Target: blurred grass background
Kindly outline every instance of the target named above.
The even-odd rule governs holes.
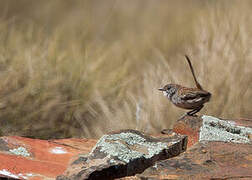
[[[46,0],[14,0],[10,1],[2,0],[0,5],[0,135],[19,135],[39,138],[98,137],[109,131],[128,128],[138,129],[150,133],[155,133],[165,128],[171,128],[173,124],[185,111],[172,105],[157,89],[168,83],[176,83],[191,87],[195,86],[186,61],[183,56],[187,53],[191,58],[198,78],[204,88],[212,93],[212,99],[200,113],[225,118],[252,118],[252,38],[252,19],[251,15],[252,1],[246,0],[242,1],[226,0],[222,1],[212,0],[203,1],[199,0],[168,1],[144,0],[133,1],[113,0],[100,1],[82,0],[77,1],[59,0],[52,1]]]

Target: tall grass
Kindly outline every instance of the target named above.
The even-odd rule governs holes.
[[[171,82],[181,84],[190,87],[194,86],[192,77],[183,55],[188,54],[191,58],[198,78],[204,88],[213,94],[211,102],[207,104],[201,113],[226,118],[252,117],[252,91],[251,87],[252,81],[251,27],[252,21],[250,14],[252,3],[248,1],[206,1],[192,0],[190,1],[108,1],[104,2],[92,1],[75,1],[70,3],[66,1],[14,1],[1,1],[0,28],[0,122],[2,135],[19,135],[42,138],[83,137],[97,137],[109,131],[128,128],[136,129],[151,133],[155,133],[165,128],[171,128],[173,124],[185,111],[175,107],[157,91],[159,87]]]

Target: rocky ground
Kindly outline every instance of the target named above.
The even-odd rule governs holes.
[[[224,120],[206,115],[199,117],[193,117],[187,116],[177,121],[172,130],[164,130],[162,133],[154,135],[148,135],[135,130],[124,130],[117,132],[112,132],[103,136],[99,140],[91,139],[77,139],[45,140],[32,139],[12,136],[0,138],[0,177],[3,179],[55,179],[59,180],[82,179],[171,179],[252,179],[252,119]]]

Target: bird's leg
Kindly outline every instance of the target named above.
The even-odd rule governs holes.
[[[179,119],[182,119],[189,114],[186,113],[182,115]]]
[[[172,129],[163,129],[161,132],[161,134],[171,134],[173,132]]]
[[[193,110],[186,113],[187,115],[192,116],[201,110],[204,106],[205,105],[201,105],[201,106]]]

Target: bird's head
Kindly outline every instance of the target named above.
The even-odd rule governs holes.
[[[165,85],[163,88],[159,88],[158,90],[163,92],[164,96],[167,96],[169,98],[173,97],[171,96],[175,94],[177,89],[177,85],[175,84],[169,84]]]

